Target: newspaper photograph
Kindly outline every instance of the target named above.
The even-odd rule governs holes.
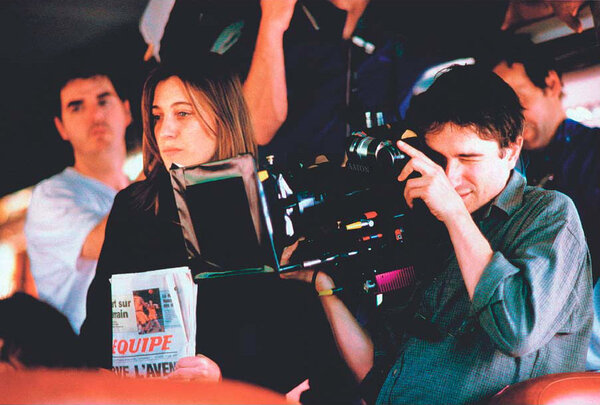
[[[195,355],[197,285],[193,282],[191,272],[187,266],[139,273],[117,274],[111,277],[113,343],[112,352],[113,371],[119,375],[137,377],[164,377],[173,371],[176,363],[180,358]]]

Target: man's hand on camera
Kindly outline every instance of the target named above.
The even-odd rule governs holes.
[[[211,359],[198,353],[196,356],[184,357],[180,359],[176,364],[175,369],[168,377],[174,379],[191,380],[202,382],[218,382],[222,380],[220,367]]]
[[[453,216],[462,213],[468,213],[466,208],[462,199],[456,191],[445,173],[444,169],[433,161],[422,152],[402,141],[398,141],[397,145],[400,150],[410,156],[411,158],[400,173],[398,177],[398,181],[405,181],[411,173],[416,172],[421,173],[420,177],[408,179],[404,191],[404,196],[409,207],[413,208],[415,199],[420,199],[425,203],[432,214],[440,221],[445,222]]]

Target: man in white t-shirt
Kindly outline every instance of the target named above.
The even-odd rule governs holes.
[[[54,121],[61,138],[72,145],[74,154],[74,165],[38,184],[34,189],[25,225],[25,232],[32,273],[36,283],[40,299],[49,303],[66,315],[77,334],[85,318],[87,290],[95,273],[95,269],[104,238],[105,225],[115,194],[130,182],[122,170],[126,155],[125,132],[132,119],[128,100],[120,99],[110,78],[104,73],[91,71],[77,73],[64,80],[60,90],[60,109]]]

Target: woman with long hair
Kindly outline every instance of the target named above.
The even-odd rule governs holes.
[[[148,181],[135,196],[141,207],[158,209],[157,192],[158,180],[174,163],[186,166],[234,157],[242,153],[251,153],[255,156],[257,151],[251,120],[242,93],[241,81],[230,70],[217,55],[209,55],[204,61],[196,63],[185,62],[175,66],[162,65],[147,78],[142,95],[143,145],[144,173]]]
[[[144,171],[146,180],[132,184],[117,195],[107,224],[105,240],[100,257],[95,278],[88,291],[87,316],[82,329],[82,337],[91,365],[110,368],[112,346],[110,277],[114,274],[137,272],[188,265],[188,260],[168,171],[172,164],[187,166],[233,157],[241,153],[257,154],[251,122],[242,93],[240,81],[217,55],[209,55],[196,62],[186,59],[183,64],[161,65],[151,73],[144,86],[142,101]],[[286,392],[327,365],[324,359],[335,350],[326,322],[318,301],[310,287],[298,281],[282,280],[272,274],[265,274],[203,281],[198,284],[197,328],[196,350],[214,360],[220,367],[225,377],[244,380]],[[317,378],[311,381],[316,388],[319,384]]]

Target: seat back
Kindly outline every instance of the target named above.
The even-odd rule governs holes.
[[[44,369],[4,372],[0,374],[0,403],[15,404],[132,404],[136,403],[151,404],[199,404],[203,403],[218,404],[282,404],[287,403],[285,396],[266,389],[237,381],[225,380],[219,383],[202,383],[190,381],[163,379],[123,378],[106,371],[57,370]]]
[[[521,404],[535,405],[548,404],[561,404],[570,403],[595,405],[600,404],[600,373],[590,372],[573,372],[571,373],[560,373],[547,375],[518,383],[505,388],[493,397],[489,403],[494,405]]]

